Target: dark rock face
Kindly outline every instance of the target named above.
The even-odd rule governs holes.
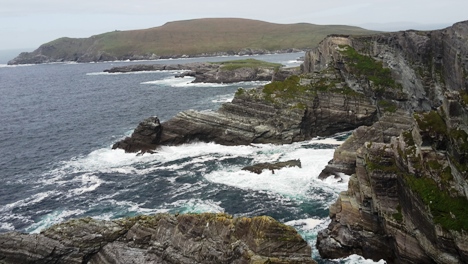
[[[152,216],[141,216],[125,219],[110,221],[100,221],[89,218],[74,220],[53,226],[39,234],[29,234],[12,233],[0,234],[0,263],[7,263],[193,263],[315,263],[311,257],[311,248],[293,228],[282,224],[269,217],[235,218],[225,214],[173,215],[160,214]]]
[[[322,71],[332,65],[340,70],[349,85],[369,96],[376,103],[381,119],[371,126],[357,128],[348,140],[336,150],[333,160],[323,173],[324,177],[344,172],[351,175],[348,191],[341,193],[337,201],[330,208],[331,224],[318,234],[317,247],[323,258],[339,258],[354,254],[359,254],[375,260],[385,259],[388,263],[468,263],[468,213],[468,170],[467,166],[468,144],[468,22],[462,22],[444,30],[427,32],[411,31],[381,34],[364,37],[332,36],[325,39],[317,49],[306,54],[303,70],[307,72]],[[349,46],[358,53],[381,63],[389,69],[394,82],[385,82],[384,90],[375,88],[376,83],[384,83],[373,75],[365,74],[363,69],[356,70],[360,62],[358,55],[349,53]],[[387,113],[394,111],[393,106],[398,109],[395,114]]]
[[[301,168],[301,164],[300,160],[291,160],[287,161],[274,163],[261,163],[250,166],[247,166],[241,169],[244,170],[249,171],[257,174],[261,174],[264,170],[271,170],[274,174],[274,170],[278,170],[287,167],[297,167]]]
[[[136,152],[141,151],[142,153],[149,152],[154,149],[159,144],[161,137],[162,131],[162,127],[158,118],[159,117],[150,117],[141,122],[138,126],[134,131],[131,137],[128,137],[120,141],[113,145],[113,149],[119,148],[123,149],[127,152]]]

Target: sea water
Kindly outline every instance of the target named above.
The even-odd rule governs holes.
[[[138,62],[70,63],[17,66],[0,65],[0,180],[0,232],[17,231],[36,233],[52,225],[71,218],[90,217],[106,220],[141,214],[223,212],[238,216],[268,215],[295,228],[314,248],[317,232],[328,225],[328,207],[347,186],[348,176],[343,175],[343,182],[333,179],[319,180],[318,175],[332,157],[334,150],[343,140],[344,134],[285,145],[257,144],[246,146],[224,146],[212,143],[198,143],[163,147],[154,154],[137,155],[111,149],[112,144],[130,134],[140,121],[156,114],[163,122],[183,110],[215,111],[223,102],[230,101],[239,87],[253,88],[266,83],[262,82],[248,82],[232,84],[192,84],[192,78],[175,78],[179,71],[163,71],[109,74],[102,71],[111,67],[140,63],[162,63],[166,64],[241,59],[245,57],[205,58]],[[258,175],[240,169],[256,163],[284,161],[299,158],[303,166],[264,172]],[[254,58],[298,67],[301,53],[256,56]],[[322,263],[363,263],[370,262],[357,256],[335,261],[321,260],[315,249],[313,257]]]

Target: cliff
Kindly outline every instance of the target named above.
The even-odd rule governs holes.
[[[279,144],[290,143],[310,139],[316,136],[326,136],[353,129],[362,125],[370,125],[376,120],[376,109],[368,98],[345,87],[342,82],[342,77],[335,75],[335,71],[329,71],[326,81],[321,74],[304,77],[290,76],[284,81],[275,81],[264,86],[248,90],[238,89],[232,102],[223,104],[217,112],[207,111],[199,112],[190,110],[182,112],[162,124],[157,117],[152,117],[140,123],[131,136],[116,143],[113,148],[121,148],[128,152],[150,152],[156,150],[161,145],[174,145],[197,141],[215,142],[226,145],[243,145],[253,143],[270,143]]]
[[[334,159],[324,171],[322,177],[344,173],[352,174],[348,188],[330,208],[331,224],[318,235],[317,246],[323,258],[338,258],[357,253],[375,260],[384,259],[389,263],[468,263],[468,172],[467,168],[468,132],[468,20],[443,30],[426,32],[410,31],[362,36],[331,36],[322,41],[318,48],[307,53],[303,69],[305,73],[318,73],[331,68],[337,70],[349,87],[364,94],[377,107],[379,121],[369,126],[357,128],[351,137],[335,152]]]
[[[39,234],[28,234],[12,233],[0,234],[0,263],[175,263],[274,263],[278,264],[295,263],[315,263],[311,257],[311,248],[293,228],[280,223],[269,217],[236,218],[223,214],[175,215],[160,214],[152,216],[142,216],[110,221],[100,221],[89,218],[73,220],[50,227]]]
[[[302,23],[296,24],[277,24],[254,20],[230,18],[207,18],[182,21],[170,22],[162,26],[148,29],[110,32],[85,38],[61,38],[44,44],[32,52],[23,52],[8,64],[34,64],[69,61],[84,62],[110,61],[121,60],[154,60],[162,58],[171,58],[205,56],[243,55],[276,53],[285,52],[295,52],[313,47],[328,34],[363,34],[372,32],[361,28],[346,26],[325,26]]]

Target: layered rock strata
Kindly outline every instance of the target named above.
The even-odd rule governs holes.
[[[376,117],[376,109],[368,99],[359,94],[341,93],[347,89],[342,87],[340,77],[331,74],[329,78],[334,80],[327,85],[334,88],[329,90],[317,89],[318,79],[293,76],[282,82],[274,82],[263,87],[249,90],[239,89],[232,102],[223,104],[218,111],[209,111],[199,112],[190,110],[179,113],[173,118],[161,124],[162,129],[160,135],[156,134],[151,138],[147,139],[144,144],[131,144],[139,139],[138,128],[131,137],[115,144],[112,148],[121,148],[131,152],[142,150],[155,149],[161,145],[175,145],[195,141],[215,142],[226,145],[243,145],[253,143],[272,143],[277,144],[290,143],[305,140],[317,136],[327,136],[339,132],[353,129],[359,126],[372,124]],[[140,149],[138,145],[145,145]],[[147,129],[152,130],[152,125]]]
[[[339,258],[356,253],[375,260],[385,259],[389,263],[468,263],[468,170],[467,166],[468,136],[468,22],[460,22],[445,30],[425,32],[411,31],[381,34],[366,37],[332,36],[324,40],[317,49],[307,54],[303,68],[305,72],[322,71],[330,66],[339,69],[350,87],[367,95],[377,106],[382,117],[379,122],[370,127],[359,128],[336,152],[333,160],[324,175],[345,172],[351,174],[348,191],[341,193],[338,200],[330,208],[331,222],[327,229],[320,232],[316,243],[322,258]],[[384,70],[368,66],[369,59],[380,64]],[[398,113],[393,116],[381,110]],[[409,115],[397,114],[402,110],[406,111]]]
[[[89,218],[73,220],[53,226],[38,234],[28,234],[12,233],[0,234],[0,263],[6,263],[175,263],[297,263],[317,263],[311,259],[311,248],[293,228],[280,223],[269,217],[236,218],[223,214],[175,215],[160,214],[152,216],[139,216],[125,219],[109,221],[102,221]]]

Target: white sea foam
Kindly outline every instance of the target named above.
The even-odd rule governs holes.
[[[81,185],[81,187],[75,189],[69,190],[68,197],[71,197],[96,190],[104,181],[100,179],[97,176],[87,173],[84,174],[74,179],[73,181],[79,182]]]
[[[204,213],[208,212],[209,213],[221,213],[225,210],[220,206],[220,202],[215,202],[211,200],[191,199],[189,200],[180,200],[176,202],[169,204],[165,204],[163,207],[167,208],[168,211],[172,213]]]
[[[343,141],[336,140],[335,138],[315,138],[310,141],[310,143],[322,144],[333,145],[339,146],[339,145],[343,144]]]
[[[190,175],[190,171],[182,170],[185,166],[191,166],[192,170],[197,170],[202,172],[206,169],[204,164],[209,161],[220,161],[233,158],[252,158],[254,163],[283,161],[293,159],[301,159],[302,168],[292,167],[279,170],[274,173],[268,170],[258,175],[254,175],[250,172],[241,170],[242,165],[234,165],[226,166],[203,175],[209,181],[244,189],[268,191],[292,197],[300,198],[307,194],[311,187],[316,186],[333,193],[337,193],[347,188],[347,176],[343,175],[344,180],[331,178],[324,181],[318,179],[318,175],[332,157],[334,149],[312,149],[302,148],[302,145],[327,142],[330,140],[313,140],[311,141],[285,145],[257,144],[249,146],[224,146],[212,143],[195,143],[178,146],[163,146],[157,153],[140,155],[126,153],[122,150],[112,150],[108,148],[96,150],[86,156],[73,159],[64,163],[62,167],[52,172],[53,178],[45,179],[42,183],[49,184],[60,184],[61,177],[71,173],[86,173],[75,180],[81,182],[81,187],[69,192],[76,194],[92,191],[104,183],[95,174],[100,173],[112,173],[141,175],[160,170],[166,170],[177,171],[185,175]],[[138,166],[141,164],[148,164],[148,166]],[[181,159],[183,162],[173,162]]]
[[[348,257],[343,259],[335,260],[338,261],[344,261],[345,263],[354,264],[386,264],[386,261],[382,260],[376,262],[370,259],[365,259],[364,257],[357,255],[352,255]]]
[[[40,221],[35,223],[28,227],[25,231],[29,233],[38,233],[50,226],[64,221],[66,219],[72,216],[78,216],[84,213],[86,211],[81,210],[77,209],[79,210],[64,210],[54,211],[42,217]]]
[[[179,87],[183,87],[188,85],[195,79],[194,77],[186,76],[182,78],[177,78],[174,76],[169,77],[171,78],[167,78],[160,80],[150,81],[146,82],[142,82],[141,84],[146,85],[156,85],[160,86]]]
[[[103,75],[112,76],[122,75],[141,74],[145,74],[164,73],[168,73],[179,74],[184,72],[186,71],[180,70],[156,70],[154,71],[144,71],[124,72],[117,72],[113,73],[107,72],[98,72],[86,73],[87,76],[99,76]]]
[[[57,193],[58,192],[52,191],[48,191],[46,192],[38,193],[26,198],[6,205],[2,207],[0,207],[0,211],[1,213],[10,211],[14,208],[18,208],[30,206],[38,203],[50,196]]]
[[[334,149],[311,149],[297,148],[298,144],[280,146],[272,145],[257,145],[260,149],[251,154],[255,163],[283,161],[293,159],[301,159],[302,168],[295,167],[285,168],[273,172],[268,170],[262,172],[261,174],[257,175],[247,171],[243,171],[238,168],[229,167],[209,173],[204,177],[210,181],[249,190],[267,191],[284,195],[291,198],[300,199],[308,198],[324,199],[318,195],[313,197],[316,194],[310,193],[310,189],[315,186],[325,188],[332,192],[336,192],[337,186],[328,186],[329,184],[318,179],[319,174],[332,157]]]
[[[0,230],[13,231],[15,229],[13,225],[10,223],[0,222]]]
[[[270,83],[265,81],[251,81],[247,82],[227,83],[192,83],[195,79],[194,77],[186,76],[182,78],[176,78],[175,76],[171,76],[171,77],[160,80],[151,81],[140,83],[146,85],[168,86],[171,87],[217,87],[240,86],[238,87],[245,86],[259,86],[264,85]]]
[[[310,231],[314,229],[325,222],[326,221],[322,219],[318,219],[311,218],[307,219],[304,219],[294,220],[284,223],[287,225],[292,226],[296,228],[300,228],[303,230],[308,230]]]
[[[227,95],[222,95],[216,96],[214,99],[210,100],[214,103],[222,103],[231,102],[233,100],[234,96],[234,94],[225,94]]]
[[[9,68],[24,67],[35,66],[38,64],[24,64],[12,65],[4,64],[0,64],[0,68]]]

